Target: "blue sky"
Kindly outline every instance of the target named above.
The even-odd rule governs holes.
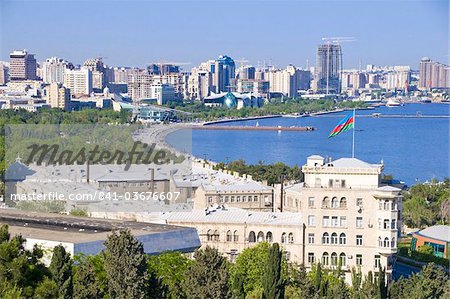
[[[304,67],[308,59],[310,65],[315,65],[315,51],[323,36],[354,36],[356,41],[343,44],[345,67],[358,67],[360,60],[363,66],[367,64],[386,65],[410,65],[416,69],[421,57],[426,56],[445,63],[449,62],[449,0],[407,1],[222,1],[110,1],[106,0],[80,1],[0,0],[0,60],[7,60],[9,52],[14,49],[26,49],[35,54],[39,61],[52,56],[57,56],[79,64],[87,58],[103,55],[108,65],[143,66],[150,62],[163,60],[168,61],[191,62],[193,66],[224,53],[236,59],[244,57],[254,65],[271,60],[273,65],[283,66],[289,63]]]

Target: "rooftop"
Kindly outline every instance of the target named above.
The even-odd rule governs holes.
[[[450,226],[442,225],[435,225],[422,230],[416,233],[419,235],[446,242],[450,242]]]

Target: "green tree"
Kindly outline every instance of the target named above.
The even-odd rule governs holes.
[[[207,246],[206,248],[197,250],[194,254],[194,262],[189,265],[185,273],[186,277],[184,282],[184,286],[187,298],[205,299],[214,298],[229,298],[229,278],[228,263],[226,259],[219,253],[217,249]]]
[[[284,298],[284,293],[285,283],[282,276],[282,253],[279,247],[279,243],[274,243],[269,250],[269,255],[267,260],[264,274],[263,279],[263,299],[280,299]]]
[[[105,248],[103,252],[104,256],[104,264],[107,280],[107,287],[108,293],[111,298],[125,299],[126,298],[144,298],[146,294],[146,260],[142,243],[135,239],[131,234],[129,230],[120,230],[109,235],[105,243]]]
[[[241,285],[236,280],[243,280],[245,296],[256,289],[262,289],[262,277],[264,276],[265,264],[268,259],[270,245],[266,242],[262,242],[254,246],[244,249],[238,256],[235,263],[231,266],[231,283],[232,287]]]
[[[52,275],[53,280],[56,282],[58,290],[59,298],[72,298],[73,293],[72,274],[72,261],[69,253],[65,249],[62,245],[56,245],[53,250],[53,254],[51,262],[49,269]]]
[[[102,277],[103,270],[97,271],[96,266],[94,262],[94,258],[90,257],[84,257],[79,263],[74,274],[73,281],[73,298],[78,299],[98,299],[103,298],[103,288],[100,282],[100,280]]]
[[[43,281],[39,283],[39,284],[36,288],[33,298],[38,299],[54,299],[58,298],[58,287],[56,282],[46,277]]]

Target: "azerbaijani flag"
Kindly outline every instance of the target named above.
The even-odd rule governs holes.
[[[343,132],[351,129],[354,128],[354,119],[355,117],[354,112],[353,112],[341,120],[331,132],[329,136],[327,137],[329,138],[333,137]]]

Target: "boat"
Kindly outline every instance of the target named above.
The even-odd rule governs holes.
[[[402,103],[394,99],[389,99],[386,104],[386,107],[397,107],[402,106]]]
[[[428,97],[422,97],[420,100],[421,103],[430,103],[433,101]]]

